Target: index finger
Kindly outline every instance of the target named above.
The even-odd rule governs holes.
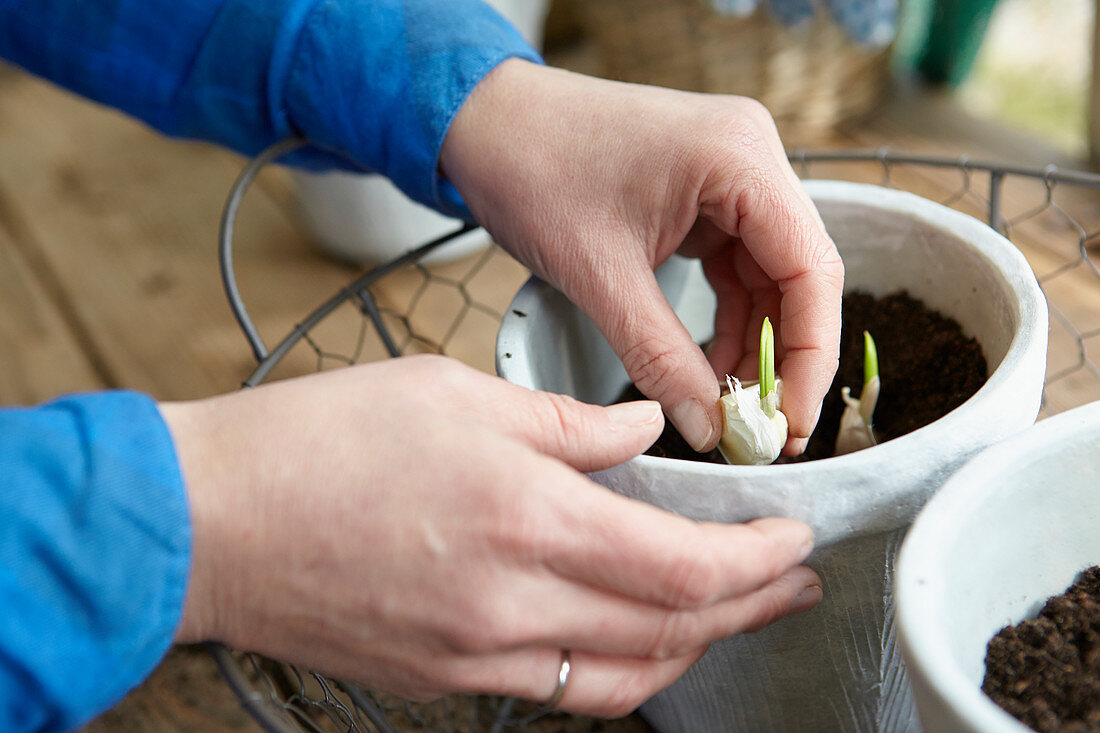
[[[783,409],[787,416],[792,438],[806,438],[812,431],[819,408],[831,384],[838,363],[844,269],[840,257],[807,195],[784,160],[767,164],[764,171],[750,169],[734,172],[732,180],[727,181],[727,194],[702,207],[715,224],[730,234],[739,238],[764,273],[777,284],[780,292],[780,335],[785,355],[779,369],[785,385]]]

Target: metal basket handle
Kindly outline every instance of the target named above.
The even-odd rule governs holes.
[[[296,136],[292,136],[270,146],[249,161],[232,186],[223,208],[219,232],[219,260],[222,282],[229,305],[252,350],[254,357],[261,366],[268,360],[284,352],[350,292],[361,291],[382,276],[411,262],[417,261],[436,248],[478,227],[473,224],[465,224],[456,230],[432,240],[384,264],[374,267],[316,310],[304,323],[299,325],[273,352],[269,350],[248,313],[237,284],[233,261],[233,237],[236,214],[245,194],[262,169],[285,155],[310,145],[309,140]]]

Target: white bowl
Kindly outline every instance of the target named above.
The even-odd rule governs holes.
[[[322,250],[339,259],[365,265],[382,264],[460,227],[462,220],[445,216],[410,199],[386,178],[377,174],[363,174],[334,171],[318,173],[293,169],[291,173],[307,225]],[[516,28],[533,47],[540,48],[550,0],[485,0]],[[485,230],[477,229],[441,246],[420,261],[429,264],[455,260],[485,249],[491,244],[491,239]]]
[[[357,174],[338,171],[314,172],[292,169],[291,174],[307,225],[321,248],[336,258],[363,265],[382,264],[462,226],[461,220],[445,216],[410,199],[386,178],[376,174]],[[484,229],[475,229],[439,247],[420,260],[426,264],[450,261],[467,256],[491,246],[491,239]]]
[[[951,478],[918,516],[899,555],[897,582],[899,632],[922,723],[927,731],[1014,733],[1029,730],[981,693],[987,642],[1003,627],[1036,615],[1049,596],[1062,594],[1080,571],[1100,563],[1100,401],[1050,418],[977,456]]]
[[[883,295],[905,288],[932,308],[955,318],[981,344],[990,369],[989,380],[972,398],[943,418],[905,436],[858,453],[802,464],[738,467],[642,456],[592,477],[617,492],[695,519],[735,522],[771,515],[805,520],[814,530],[818,546],[808,562],[823,576],[826,597],[813,612],[782,621],[761,632],[721,641],[677,683],[641,709],[658,730],[683,732],[786,729],[854,731],[916,729],[916,718],[894,637],[890,570],[904,531],[928,498],[964,461],[979,450],[1031,425],[1038,411],[1045,368],[1048,311],[1026,260],[1011,243],[976,219],[910,194],[861,184],[812,180],[806,184],[846,265],[846,287]],[[604,405],[614,400],[628,381],[620,362],[590,320],[549,285],[533,279],[520,290],[504,319],[497,339],[497,371],[510,381]],[[663,291],[697,341],[712,335],[715,301],[697,262],[674,258],[657,272]]]

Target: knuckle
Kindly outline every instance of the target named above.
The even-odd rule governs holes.
[[[718,133],[723,147],[737,152],[741,160],[751,159],[753,155],[771,157],[773,144],[778,141],[778,134],[772,116],[766,106],[757,100],[746,97],[735,97],[715,111],[716,117],[711,124]]]
[[[787,554],[782,544],[771,529],[769,524],[753,522],[745,525],[751,533],[754,543],[746,552],[757,559],[756,568],[752,574],[754,576],[759,575],[762,581],[769,581],[777,578],[788,569],[789,563],[783,561]]]
[[[819,231],[811,224],[804,224],[795,232],[799,237],[791,241],[802,241],[808,243],[804,249],[803,260],[800,276],[812,276],[824,289],[839,293],[843,288],[845,270],[843,262],[835,245],[824,231]]]
[[[694,638],[699,631],[697,618],[694,614],[681,611],[670,611],[665,614],[653,639],[648,648],[647,656],[653,659],[664,660],[682,653],[684,650],[695,647]]]
[[[472,681],[471,666],[460,657],[445,655],[433,657],[425,666],[418,687],[421,694],[428,697],[427,702],[432,702],[446,695],[457,693],[473,692],[470,686],[477,683]]]
[[[769,136],[773,134],[778,137],[770,112],[760,101],[749,97],[725,97],[716,105],[709,107],[708,127],[716,132],[718,141],[727,149],[738,149],[742,154],[769,150]]]
[[[506,495],[496,494],[485,502],[482,511],[486,519],[486,543],[501,556],[524,564],[537,564],[554,555],[567,540],[554,528],[561,526],[547,520],[548,514],[553,511],[550,504],[541,500],[536,491],[529,491],[525,496],[523,492],[512,492]],[[540,479],[536,478],[531,480],[534,487]]]
[[[740,97],[738,100],[738,105],[744,115],[753,122],[756,127],[765,133],[772,132],[776,129],[773,116],[767,106],[758,99],[750,97]]]
[[[782,592],[782,584],[788,581],[783,577],[793,567],[797,565],[793,553],[795,547],[789,535],[779,534],[774,530],[772,522],[777,521],[787,522],[791,520],[782,520],[764,519],[746,524],[751,542],[744,547],[743,554],[746,558],[753,558],[754,562],[746,566],[745,571],[739,581],[750,591],[758,594]]]
[[[455,653],[465,655],[476,655],[490,652],[492,646],[484,629],[475,623],[473,619],[469,619],[453,631],[450,639],[449,650]]]
[[[541,412],[545,421],[544,434],[555,438],[562,451],[566,451],[591,437],[582,403],[569,396],[555,393],[541,393],[546,407]]]
[[[524,646],[537,637],[538,630],[534,625],[531,614],[501,610],[494,615],[491,637],[493,647],[497,649],[509,649]]]
[[[845,275],[845,269],[842,261],[834,245],[830,242],[822,245],[816,259],[814,269],[818,271],[819,275],[830,289],[837,292],[842,292]]]
[[[823,276],[842,283],[845,270],[843,262],[835,245],[827,235],[819,238],[815,251],[814,266],[821,272]]]
[[[455,674],[449,688],[458,693],[474,695],[485,694],[493,694],[515,690],[516,681],[514,672],[504,668],[499,664],[490,662],[485,664],[464,665],[461,671]]]
[[[610,718],[621,718],[631,714],[635,710],[649,697],[650,690],[641,674],[631,676],[612,689],[601,703],[597,713],[599,717]]]
[[[786,204],[782,193],[778,187],[776,177],[762,166],[745,167],[739,174],[739,179],[732,192],[736,197],[734,207],[742,221],[759,220],[762,227],[775,227],[781,230],[787,228],[786,223],[790,221],[790,217],[779,217],[780,213],[786,211]]]
[[[502,610],[492,603],[479,602],[466,612],[457,616],[462,619],[452,633],[451,641],[452,651],[466,655],[483,655],[499,650],[504,644],[502,629],[507,629],[509,621]],[[495,597],[495,593],[486,595]]]
[[[683,553],[672,565],[667,577],[666,583],[671,604],[678,608],[696,608],[709,604],[717,597],[720,584],[720,576],[717,565],[708,555],[702,554]]]
[[[625,351],[621,358],[627,372],[638,389],[651,398],[661,400],[670,390],[682,361],[674,347],[662,339],[650,337],[641,340]]]

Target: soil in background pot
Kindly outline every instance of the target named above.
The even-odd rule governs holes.
[[[863,330],[869,331],[877,344],[882,389],[874,416],[874,428],[880,443],[899,437],[941,418],[971,397],[985,382],[988,376],[987,364],[978,341],[964,335],[958,322],[930,309],[904,291],[878,298],[855,290],[843,297],[843,318],[839,369],[823,405],[820,420],[803,455],[793,459],[781,458],[779,464],[832,457],[844,405],[841,396],[841,387],[849,386],[857,397],[863,382]],[[717,449],[703,455],[693,451],[669,422],[665,431],[647,453],[651,455],[726,464]],[[640,392],[630,384],[617,401],[642,399]]]
[[[981,688],[994,702],[1023,723],[1042,733],[1095,733],[1100,730],[1100,566],[1095,566],[1083,572],[1079,578],[1064,594],[1050,598],[1037,618],[1000,630],[987,645],[986,675]]]

